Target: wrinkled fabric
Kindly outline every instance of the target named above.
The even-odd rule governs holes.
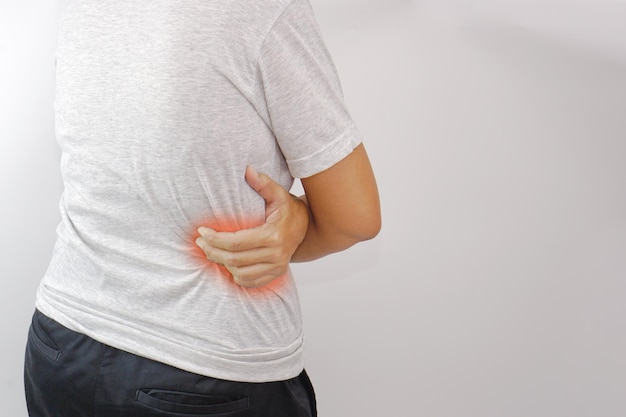
[[[288,190],[295,177],[306,177],[325,170],[349,154],[362,140],[345,106],[335,67],[321,36],[308,0],[221,1],[173,0],[63,0],[57,53],[55,113],[64,189],[60,203],[61,221],[52,260],[38,290],[36,308],[67,327],[113,347],[199,374],[234,381],[263,382],[294,378],[304,369],[301,309],[291,272],[265,288],[252,290],[237,286],[225,271],[206,261],[194,242],[200,224],[229,231],[260,225],[264,219],[264,201],[244,181],[246,164],[268,174]]]

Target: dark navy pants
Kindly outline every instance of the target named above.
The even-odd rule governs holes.
[[[119,350],[100,343],[82,334],[71,331],[36,310],[29,330],[24,373],[27,404],[30,417],[183,417],[187,416],[254,417],[316,417],[315,393],[305,370],[296,378],[284,381],[261,383],[248,383],[220,380],[191,373]]]

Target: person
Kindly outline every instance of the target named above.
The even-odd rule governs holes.
[[[165,0],[135,1],[63,0],[56,57],[55,133],[62,152],[61,166],[64,188],[60,203],[61,220],[50,264],[40,284],[26,348],[24,377],[27,404],[30,417],[211,416],[315,417],[315,392],[304,368],[302,321],[296,286],[288,264],[313,260],[377,236],[381,226],[380,204],[375,178],[360,134],[345,105],[337,73],[308,0],[223,1]],[[299,198],[288,194],[295,178],[300,178],[305,194]]]

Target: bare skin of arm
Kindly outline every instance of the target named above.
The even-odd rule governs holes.
[[[257,173],[250,166],[246,171],[246,179],[252,188],[262,196],[266,203],[266,222],[259,227],[233,232],[217,232],[211,229],[200,227],[199,232],[201,236],[196,242],[203,250],[210,261],[223,265],[230,271],[236,283],[242,286],[252,288],[264,286],[285,273],[290,262],[302,262],[314,260],[335,252],[342,251],[359,242],[373,238],[378,234],[381,225],[380,202],[375,179],[364,145],[359,145],[346,158],[324,171],[301,180],[306,195],[296,199],[266,175]]]
[[[359,242],[375,238],[381,227],[381,219],[379,197],[375,179],[364,145],[359,145],[351,154],[327,170],[301,180],[306,194],[300,198],[307,203],[309,211],[309,221],[306,236],[293,255],[292,262],[310,261],[332,253],[342,251]]]

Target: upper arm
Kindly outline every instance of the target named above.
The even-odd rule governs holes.
[[[377,235],[381,226],[381,218],[379,196],[375,179],[367,153],[364,146],[360,144],[345,158],[331,167],[321,172],[301,180],[312,215],[317,228],[324,233],[341,235],[358,241],[370,239]]]

